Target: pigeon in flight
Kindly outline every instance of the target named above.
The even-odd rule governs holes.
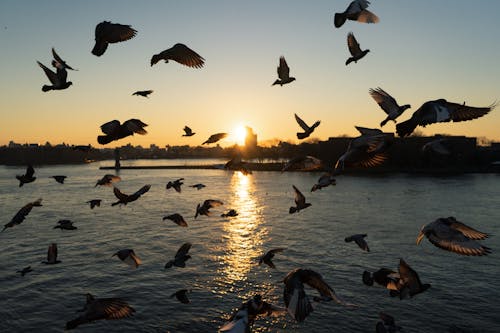
[[[138,268],[142,263],[142,261],[136,255],[133,249],[122,249],[113,254],[111,257],[116,256],[122,261],[134,268]]]
[[[398,118],[406,109],[411,108],[411,105],[407,104],[400,106],[394,98],[382,89],[379,87],[375,89],[370,89],[369,92],[372,97],[387,115],[387,118],[380,123],[381,128],[390,120],[396,122],[396,118]]]
[[[291,214],[297,212],[310,206],[312,204],[304,202],[306,201],[306,200],[304,195],[293,185],[292,186],[295,192],[295,202],[296,206],[294,207],[290,207],[289,209],[289,213]]]
[[[191,185],[188,187],[192,187],[198,189],[196,190],[200,190],[205,187],[206,187],[206,185],[199,183],[197,184]]]
[[[20,181],[19,186],[20,187],[21,187],[26,183],[30,183],[34,181],[35,181],[36,177],[33,176],[35,172],[34,168],[30,165],[28,165],[26,171],[24,175],[16,175],[16,178]]]
[[[370,2],[366,0],[353,0],[350,4],[346,10],[342,13],[335,13],[334,18],[334,24],[336,28],[340,28],[344,24],[347,19],[364,23],[379,23],[379,18],[375,14],[366,9],[369,6]]]
[[[235,217],[239,215],[239,214],[236,210],[232,209],[231,208],[228,212],[221,214],[221,217]]]
[[[55,243],[51,243],[53,244],[49,245],[47,255],[47,261],[43,261],[42,263],[47,264],[57,264],[62,262],[58,260],[57,259],[58,253],[57,244]]]
[[[463,255],[480,256],[491,253],[491,249],[480,244],[477,240],[485,240],[489,235],[476,230],[457,220],[453,217],[449,217],[447,218],[439,218],[433,222],[423,226],[417,237],[416,244],[420,244],[425,235],[432,244],[442,249]]]
[[[176,297],[178,301],[179,301],[184,304],[189,304],[190,302],[189,297],[188,299],[187,294],[191,292],[191,290],[185,289],[181,289],[170,295],[170,298]]]
[[[183,216],[177,213],[166,216],[164,216],[163,219],[164,220],[168,219],[172,221],[178,225],[183,227],[187,227],[188,225],[186,221],[184,220]]]
[[[95,186],[96,188],[98,185],[105,186],[110,186],[115,183],[121,181],[121,177],[114,175],[110,174],[106,174],[99,180],[97,182]]]
[[[224,138],[229,134],[226,133],[218,133],[210,136],[206,141],[201,144],[209,144],[214,143]]]
[[[210,216],[210,212],[209,209],[223,205],[223,202],[219,200],[209,199],[204,201],[202,205],[198,204],[196,208],[195,219],[199,215],[201,215]]]
[[[113,206],[120,204],[126,205],[131,202],[135,201],[142,195],[147,192],[148,192],[151,187],[151,185],[144,185],[143,187],[134,193],[130,195],[125,194],[121,192],[118,188],[114,187],[114,192],[115,196],[119,199],[117,202],[110,204]]]
[[[194,68],[202,68],[204,65],[204,58],[194,51],[185,45],[180,43],[177,43],[172,47],[158,54],[153,55],[151,59],[151,66],[162,60],[163,60],[167,63],[171,60],[175,61],[183,65]]]
[[[259,259],[259,264],[260,266],[263,262],[264,263],[275,270],[276,267],[272,261],[276,253],[279,253],[285,250],[287,248],[274,248],[276,249],[272,249],[267,252],[262,256]]]
[[[102,319],[111,320],[124,318],[132,316],[135,311],[127,302],[119,298],[103,298],[99,299],[90,294],[86,294],[86,303],[84,309],[82,310],[83,314],[76,318],[66,323],[66,330],[73,329],[82,324],[89,323],[93,321]]]
[[[184,178],[180,178],[176,180],[172,182],[173,181],[169,181],[166,185],[166,189],[174,188],[176,192],[180,193],[181,191],[181,185],[185,184],[181,181],[185,179]]]
[[[325,187],[332,185],[336,185],[336,180],[331,172],[326,172],[319,178],[317,183],[313,185],[312,189],[311,187],[311,192],[315,192],[316,190],[320,190]]]
[[[320,121],[316,121],[312,126],[308,126],[297,114],[293,114],[295,115],[295,119],[299,125],[304,131],[303,133],[298,132],[297,134],[297,138],[299,139],[303,139],[309,137],[315,129],[317,127],[320,125]]]
[[[190,127],[186,126],[183,129],[185,133],[186,134],[181,135],[184,136],[189,137],[194,135],[197,133],[194,133]]]
[[[125,25],[114,23],[107,21],[103,21],[96,26],[95,31],[95,44],[92,50],[92,54],[99,56],[103,55],[107,48],[109,43],[115,43],[125,41],[130,39],[136,36],[137,31],[133,29],[130,25]]]
[[[350,32],[347,37],[347,42],[349,51],[351,55],[351,57],[347,59],[346,64],[345,62],[346,67],[350,63],[354,61],[355,63],[366,55],[366,54],[371,51],[369,49],[363,50],[361,50],[360,46],[353,34],[354,33]]]
[[[21,270],[16,271],[16,273],[20,273],[22,277],[23,276],[24,276],[28,273],[33,271],[34,270],[30,267],[32,266],[29,266],[25,267]]]
[[[422,284],[418,275],[403,259],[400,259],[400,262],[398,270],[400,276],[398,289],[400,299],[403,299],[409,296],[410,298],[429,289],[432,286],[429,284]]]
[[[117,140],[136,134],[144,135],[148,133],[143,127],[149,126],[138,119],[129,119],[122,124],[117,120],[113,120],[104,124],[100,126],[102,132],[107,135],[99,135],[97,138],[98,143],[104,145],[116,140]]]
[[[137,91],[132,94],[132,95],[146,97],[147,99],[152,92],[153,94],[153,90],[146,90],[144,91]]]
[[[50,177],[53,178],[57,181],[55,182],[57,182],[61,184],[64,184],[64,182],[67,177],[68,176],[61,175],[58,175]]]
[[[72,81],[67,81],[67,73],[66,69],[62,68],[57,68],[56,72],[54,72],[50,69],[38,61],[37,60],[38,65],[43,69],[45,73],[52,85],[42,85],[42,91],[45,92],[52,90],[63,90],[67,88],[72,85]]]
[[[165,269],[170,268],[173,266],[184,268],[187,264],[185,262],[191,258],[191,257],[188,253],[192,245],[191,243],[184,243],[179,249],[176,254],[174,259],[167,262],[164,267]]]
[[[496,107],[496,103],[486,107],[473,107],[455,103],[449,102],[444,99],[442,99],[425,102],[419,109],[415,111],[410,119],[396,125],[397,134],[401,137],[409,136],[415,129],[419,125],[424,127],[427,125],[440,122],[460,122],[475,119],[484,116]]]
[[[282,86],[289,83],[297,79],[295,77],[291,77],[289,76],[290,68],[289,68],[285,59],[282,55],[279,60],[279,66],[277,67],[277,71],[279,79],[278,79],[271,85],[273,86],[278,84]]]
[[[10,227],[13,227],[22,223],[27,215],[30,213],[33,207],[37,207],[42,206],[41,202],[42,200],[41,198],[33,202],[27,204],[21,208],[11,220],[10,222],[4,225],[4,229],[1,232]]]
[[[356,234],[345,238],[345,242],[350,242],[354,241],[361,249],[368,252],[370,251],[367,242],[363,239],[368,235],[366,234]]]
[[[53,227],[53,229],[57,229],[58,228],[62,230],[76,230],[77,228],[78,227],[74,226],[72,221],[68,220],[59,220],[57,225]]]
[[[98,207],[100,207],[101,201],[103,200],[99,199],[92,199],[92,200],[85,202],[89,204],[90,204],[90,208],[93,209],[97,206]]]

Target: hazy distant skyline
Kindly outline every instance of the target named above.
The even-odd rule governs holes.
[[[215,132],[233,133],[238,126],[250,126],[262,141],[274,139],[298,141],[295,134],[299,129],[292,114],[297,113],[307,124],[321,119],[321,124],[311,136],[323,140],[333,136],[356,135],[355,125],[378,128],[385,115],[368,93],[369,88],[381,87],[396,98],[400,104],[413,105],[397,121],[404,121],[425,101],[441,98],[474,106],[487,106],[500,99],[500,42],[498,38],[500,2],[492,0],[480,1],[388,1],[372,0],[370,9],[380,17],[379,24],[365,24],[349,21],[339,29],[333,27],[333,13],[345,10],[351,1],[216,1],[149,1],[145,3],[129,1],[6,1],[0,3],[0,38],[2,42],[0,86],[0,146],[12,141],[19,142],[89,144],[100,148],[126,145],[199,145]],[[500,112],[498,108],[483,117],[469,122],[436,124],[418,129],[426,135],[441,134],[475,136],[500,141]],[[104,55],[97,57],[89,53],[94,46],[94,27],[103,20],[130,25],[137,30],[137,36],[129,41],[110,45]],[[102,146],[95,141],[101,124],[114,119],[123,121],[136,117],[149,125],[145,136],[136,135]],[[69,71],[68,78],[74,84],[66,90],[43,93],[40,88],[49,81],[35,61],[50,65],[52,46],[68,64],[80,71]],[[174,62],[149,65],[151,56],[179,42],[186,44],[206,59],[205,68],[192,69]],[[363,49],[368,48],[372,51],[357,63],[344,66],[349,54],[345,38],[351,30]],[[277,77],[276,70],[281,54],[285,57],[296,81],[282,87],[271,85]],[[132,96],[133,91],[154,89],[149,98]],[[181,136],[186,124],[197,134],[188,138]],[[234,136],[230,135],[221,145],[234,145]],[[389,132],[395,131],[394,123],[390,122],[382,129]]]

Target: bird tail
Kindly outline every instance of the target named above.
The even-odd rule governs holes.
[[[404,137],[410,135],[414,130],[417,126],[417,122],[410,118],[410,119],[400,123],[396,125],[396,129],[397,133],[400,137]]]
[[[53,89],[52,86],[44,85],[42,87],[42,91],[45,92],[49,91]]]
[[[303,139],[308,137],[309,135],[306,133],[297,133],[297,138],[299,139]]]
[[[170,268],[173,266],[174,262],[175,261],[170,260],[172,261],[167,262],[164,267],[165,269]]]
[[[103,41],[96,41],[94,48],[92,50],[92,54],[99,56],[103,55],[107,48],[108,44],[107,42]]]
[[[97,138],[98,143],[104,145],[109,143],[113,141],[113,139],[109,136],[103,135],[99,135]]]
[[[345,22],[347,18],[347,16],[343,13],[335,13],[334,18],[334,24],[336,28],[340,28]]]
[[[389,120],[389,118],[387,118],[381,122],[380,125],[382,128]]]
[[[117,205],[121,203],[121,201],[117,201],[117,202],[111,204],[111,206],[113,206]]]
[[[298,211],[296,207],[290,207],[289,212],[291,214],[292,214]]]
[[[351,57],[346,61],[345,66],[346,64],[346,66],[353,61],[355,60]]]

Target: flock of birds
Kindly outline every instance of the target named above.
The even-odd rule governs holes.
[[[308,269],[298,268],[289,272],[284,279],[284,308],[265,302],[259,294],[243,303],[219,331],[224,332],[248,332],[257,316],[288,312],[298,322],[304,321],[314,309],[313,304],[331,301],[350,307],[357,306],[341,299],[319,273]],[[384,163],[393,133],[383,133],[380,129],[356,127],[361,135],[351,141],[347,150],[332,168],[326,167],[327,171],[312,188],[312,192],[331,185],[335,185],[335,176],[351,165],[369,167]],[[437,219],[422,227],[417,239],[418,245],[425,236],[436,247],[462,255],[480,256],[488,254],[492,250],[478,242],[489,236],[451,217]],[[396,125],[396,132],[401,138],[409,135],[418,127],[440,122],[456,122],[470,120],[484,116],[496,106],[474,107],[439,99],[423,103],[409,119]],[[396,271],[383,267],[372,273],[365,270],[361,280],[367,285],[378,284],[388,289],[390,295],[402,299],[415,296],[429,289],[431,284],[422,283],[417,273],[401,258]],[[121,298],[97,298],[87,293],[85,306],[80,316],[67,322],[66,329],[71,329],[98,319],[118,319],[131,316],[135,310]],[[97,25],[95,31],[95,45],[91,52],[98,57],[104,54],[109,44],[126,41],[136,36],[137,31],[130,26],[104,21]],[[116,119],[99,126],[104,134],[97,137],[97,141],[103,145],[136,134],[145,135],[147,124],[138,119],[130,119],[122,123]],[[151,57],[150,65],[152,66],[163,60],[167,63],[171,60],[191,68],[202,68],[205,62],[204,58],[184,44],[179,43]],[[338,29],[348,20],[366,23],[377,23],[380,19],[368,9],[369,0],[353,0],[344,12],[334,14],[334,24]],[[52,49],[54,71],[38,62],[52,84],[41,87],[44,92],[69,88],[73,84],[68,79],[68,70],[74,70]],[[409,104],[399,105],[395,98],[381,88],[369,89],[369,94],[387,115],[379,125],[383,126],[389,121],[396,122],[406,109],[412,108]],[[145,185],[133,194],[125,194],[114,185],[121,177],[106,174],[96,185],[113,186],[113,192],[117,199],[112,205],[126,205],[137,200],[151,189],[151,185]],[[314,170],[325,166],[316,158],[308,156],[291,160],[282,170]],[[2,232],[22,223],[33,208],[42,206],[42,198],[24,205],[5,226]],[[355,63],[366,56],[370,50],[363,50],[351,31],[347,36],[348,49],[351,55],[346,64]],[[284,56],[280,56],[277,70],[278,78],[272,85],[285,85],[297,80],[291,74]],[[189,258],[190,243],[185,243],[179,248],[174,258],[165,264],[165,269],[175,266],[184,268]],[[390,315],[380,312],[380,321],[376,325],[376,332],[396,332],[401,329]],[[133,267],[141,266],[141,261],[132,249],[123,249],[113,255]],[[288,209],[290,214],[297,213],[311,206],[298,188],[294,184],[295,204]],[[295,119],[304,132],[297,132],[297,138],[302,140],[310,136],[320,124],[318,120],[310,126],[295,113]],[[202,215],[210,216],[210,209],[224,204],[220,200],[210,199],[196,206],[195,218]],[[272,269],[276,267],[272,260],[276,254],[282,252],[286,248],[275,248],[262,255],[258,264],[266,264]],[[356,234],[345,238],[345,242],[354,242],[364,251],[370,251],[364,234]],[[33,166],[28,166],[25,174],[16,176],[20,186],[35,181]],[[49,245],[46,264],[58,264],[56,243]],[[189,226],[183,216],[177,213],[163,217],[182,227]],[[190,303],[187,295],[191,290],[183,289],[171,295],[183,303]],[[166,188],[180,192],[184,178],[167,182]],[[203,144],[213,144],[226,137],[228,133],[217,133],[210,136]],[[69,230],[77,230],[70,220],[61,220],[54,228]],[[231,169],[247,172],[241,160],[229,163]],[[319,296],[309,297],[305,289],[305,284],[319,291]],[[154,90],[145,90],[132,93],[137,96],[148,97]],[[101,206],[101,199],[88,200],[91,209]],[[189,127],[185,126],[183,136],[189,137],[197,134]],[[232,217],[239,215],[235,210],[231,210],[221,216]],[[18,271],[23,276],[31,272],[31,266]],[[53,178],[60,183],[64,183],[65,176],[58,175]],[[193,188],[202,189],[205,185],[196,183]]]

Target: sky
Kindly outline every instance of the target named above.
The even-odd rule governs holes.
[[[321,119],[321,124],[310,137],[322,140],[342,135],[357,136],[354,125],[376,128],[386,116],[367,92],[371,88],[382,87],[400,103],[413,105],[398,120],[406,120],[423,102],[440,98],[473,106],[487,106],[500,99],[500,19],[500,0],[471,1],[467,0],[372,0],[369,9],[380,17],[379,24],[366,24],[350,21],[338,29],[333,26],[333,14],[347,8],[350,0],[255,0],[111,1],[77,0],[73,1],[1,0],[0,5],[0,146],[10,142],[88,144],[99,147],[96,138],[103,123],[116,119],[122,122],[136,117],[149,125],[145,136],[135,135],[106,146],[137,145],[199,145],[213,133],[227,132],[232,135],[220,142],[223,147],[237,142],[234,133],[239,126],[250,126],[257,135],[260,143],[278,140],[297,142],[296,132],[300,130],[292,115],[297,114],[309,124]],[[429,125],[419,129],[425,135],[444,134],[474,136],[500,141],[500,106],[489,114],[473,121]],[[95,25],[104,20],[130,25],[137,30],[137,36],[131,40],[110,45],[102,57],[92,55]],[[49,82],[36,60],[50,67],[52,46],[70,66],[80,71],[69,71],[68,78],[74,84],[66,90],[42,92],[41,87]],[[203,69],[189,68],[173,62],[150,65],[152,55],[169,48],[176,43],[184,43],[206,59]],[[357,63],[344,64],[349,55],[345,36],[352,31],[363,49],[368,48],[371,52]],[[270,86],[277,77],[276,68],[283,54],[296,81],[284,86]],[[155,90],[148,99],[131,95],[135,90]],[[188,138],[181,136],[186,124],[197,134]],[[383,129],[388,132],[395,132],[395,123],[389,122]]]

